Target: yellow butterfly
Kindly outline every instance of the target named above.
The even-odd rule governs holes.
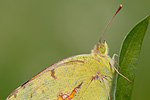
[[[100,39],[99,44],[94,47],[91,54],[85,54],[73,56],[62,60],[57,62],[54,64],[48,67],[39,73],[12,92],[7,98],[6,100],[46,100],[44,99],[53,100],[100,100],[104,100],[111,99],[110,98],[109,94],[114,74],[115,70],[119,73],[115,68],[114,65],[114,58],[115,54],[112,59],[108,54],[108,46],[106,42],[102,43],[101,39],[107,27],[111,21],[118,12],[122,7],[122,5],[121,4],[117,11],[108,24],[105,29]]]

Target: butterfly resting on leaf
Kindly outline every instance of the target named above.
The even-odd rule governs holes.
[[[117,65],[117,63],[114,59],[114,58],[116,54],[111,58],[108,54],[108,46],[105,40],[102,44],[101,40],[101,36],[99,43],[93,49],[91,54],[85,54],[73,56],[62,60],[57,62],[54,64],[48,67],[39,73],[12,92],[7,98],[6,100],[105,100],[110,99],[110,95],[109,94],[111,87],[115,71],[129,81],[128,79],[118,72],[118,70],[114,67],[115,61]],[[104,33],[107,27],[111,21],[118,12],[122,7],[121,5],[106,27],[102,35],[103,36]]]

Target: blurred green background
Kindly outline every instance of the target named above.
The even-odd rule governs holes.
[[[41,1],[35,0],[1,0],[0,3],[0,100],[3,100],[16,88],[48,66],[64,58],[75,55],[80,54],[85,54],[90,53],[94,46],[98,41],[106,25],[119,6],[119,4],[123,4],[123,9],[116,17],[110,25],[107,30],[103,38],[107,41],[110,49],[110,57],[115,53],[119,54],[120,47],[123,40],[126,35],[133,26],[142,19],[150,13],[150,0],[45,0]],[[150,29],[149,27],[144,40],[139,65],[137,72],[133,94],[133,100],[146,100],[150,99],[149,91],[150,89],[150,71],[149,73],[150,68],[149,64],[150,52]]]

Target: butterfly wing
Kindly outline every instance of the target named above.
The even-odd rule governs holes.
[[[89,54],[85,55],[80,55],[71,57],[60,61],[50,66],[29,80],[19,87],[14,91],[13,91],[7,99],[8,100],[46,100],[44,99],[53,100],[70,100],[68,99],[77,100],[104,100],[108,99],[108,94],[106,90],[106,88],[103,82],[103,81],[98,80],[94,80],[93,77],[98,71],[102,70],[104,70],[100,68],[105,68],[106,64],[101,62],[94,58],[92,54]],[[110,86],[112,80],[111,78],[104,80],[106,81],[106,85]]]

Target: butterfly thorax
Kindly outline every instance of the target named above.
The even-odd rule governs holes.
[[[114,72],[114,70],[111,65],[114,65],[114,61],[112,59],[108,54],[108,50],[109,52],[108,47],[108,46],[106,42],[105,40],[104,43],[100,43],[96,45],[95,46],[93,50],[92,49],[92,53],[96,60],[97,60],[102,64],[99,64],[103,66],[100,66],[100,72],[96,72],[102,75],[101,76],[101,77],[106,76],[113,76]]]

